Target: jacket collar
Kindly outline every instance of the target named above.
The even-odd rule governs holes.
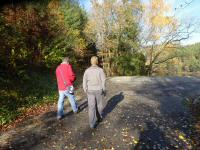
[[[91,67],[99,67],[96,65],[91,65]]]

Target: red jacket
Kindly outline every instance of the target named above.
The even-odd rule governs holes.
[[[65,64],[63,63],[59,65],[56,70],[56,76],[57,80],[58,90],[67,90],[67,87],[73,85],[73,81],[74,82],[76,78],[75,74],[72,69],[72,66],[69,64]],[[65,85],[63,80],[66,80],[64,81],[68,84],[66,85]]]

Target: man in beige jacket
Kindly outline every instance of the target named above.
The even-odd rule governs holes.
[[[89,122],[90,128],[95,128],[95,126],[97,122],[96,107],[97,105],[98,112],[100,116],[99,120],[100,119],[102,119],[103,103],[103,93],[105,93],[105,82],[106,78],[103,69],[97,66],[98,64],[98,58],[95,56],[94,55],[91,59],[91,67],[88,68],[85,72],[83,78],[83,88],[86,93],[87,93],[88,103]]]

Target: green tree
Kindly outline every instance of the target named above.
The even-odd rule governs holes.
[[[145,61],[146,63],[145,56],[141,53],[136,52],[131,54],[129,53],[127,53],[122,55],[118,57],[115,57],[113,61],[115,61],[115,65],[113,66],[115,73],[119,75],[125,76],[129,75],[127,76],[140,75],[144,75],[146,74],[145,69]]]
[[[115,61],[112,61],[114,57],[119,57],[128,51],[128,52],[132,53],[138,50],[138,42],[139,44],[138,37],[139,31],[138,24],[140,16],[141,11],[140,2],[137,0],[130,0],[132,1],[124,0],[119,1],[117,0],[103,0],[101,3],[97,0],[92,0],[92,11],[85,31],[88,37],[91,41],[95,42],[96,46],[99,51],[99,56],[103,57],[103,66],[106,71],[107,75],[113,75],[114,71],[113,70],[113,66],[115,65]]]
[[[71,57],[75,61],[76,56],[77,57],[82,57],[85,55],[86,51],[87,43],[85,39],[85,37],[83,33],[84,28],[87,21],[86,12],[80,7],[78,2],[74,1],[60,1],[54,0],[50,2],[48,6],[49,10],[49,14],[51,15],[51,27],[53,28],[53,32],[52,33],[55,37],[51,42],[49,46],[46,50],[45,54],[46,52],[45,59],[48,65],[57,64],[60,60],[61,58],[67,55]]]

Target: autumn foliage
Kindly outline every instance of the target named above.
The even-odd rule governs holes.
[[[54,76],[54,69],[60,62],[63,57],[68,56],[70,57],[74,66],[83,67],[82,64],[86,64],[87,60],[85,60],[87,43],[83,33],[83,30],[87,19],[85,11],[81,8],[77,2],[70,1],[64,2],[65,1],[51,0],[53,1],[31,2],[26,1],[13,4],[12,3],[1,6],[0,17],[0,95],[1,93],[0,101],[1,108],[0,109],[0,124],[4,124],[7,123],[23,113],[22,108],[24,109],[39,104],[51,102],[55,101],[56,97],[56,84]]]

